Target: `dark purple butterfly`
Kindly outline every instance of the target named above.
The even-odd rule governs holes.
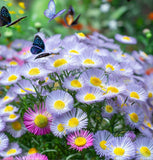
[[[72,6],[70,6],[69,9],[64,18],[64,20],[67,26],[70,27],[74,25],[78,24],[78,20],[80,16],[80,13],[74,21],[74,17],[75,13],[74,10]]]
[[[46,53],[44,52],[45,48],[45,45],[43,41],[40,36],[36,35],[34,39],[33,45],[32,46],[30,50],[32,54],[40,54],[34,58],[36,59],[44,57],[51,55],[57,55],[58,53],[57,54],[53,53]]]
[[[8,27],[13,25],[25,18],[28,16],[26,16],[22,17],[13,22],[11,22],[11,16],[8,10],[4,5],[1,9],[0,14],[0,27],[7,25],[5,26]]]
[[[50,0],[50,2],[48,4],[48,10],[47,8],[44,12],[44,15],[50,19],[49,22],[55,18],[59,16],[64,13],[66,9],[64,9],[60,11],[56,14],[56,9],[54,0]]]

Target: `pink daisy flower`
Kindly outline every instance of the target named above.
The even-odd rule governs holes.
[[[44,105],[43,104],[41,108],[41,104],[38,109],[37,105],[34,105],[34,111],[30,108],[28,108],[28,109],[24,115],[23,120],[24,118],[24,123],[29,132],[30,132],[36,135],[42,135],[50,133],[50,127],[52,120],[52,115],[49,113],[47,111]]]
[[[80,131],[76,131],[68,135],[67,140],[68,141],[67,144],[68,145],[72,146],[69,148],[77,149],[75,150],[81,151],[85,148],[87,148],[93,145],[93,133],[88,133],[90,132],[86,130],[82,130]]]
[[[16,160],[48,160],[48,157],[45,155],[39,154],[41,153],[38,153],[34,154],[21,157],[16,157]]]

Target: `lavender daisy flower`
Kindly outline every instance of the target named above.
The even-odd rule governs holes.
[[[153,140],[152,138],[144,137],[138,137],[135,142],[136,148],[136,160],[145,159],[145,160],[149,160],[153,159]]]
[[[18,81],[18,83],[14,85],[14,88],[13,86],[12,91],[16,93],[17,94],[23,95],[28,94],[36,93],[34,88],[30,81],[28,80],[24,80],[26,79]]]
[[[19,80],[21,79],[19,69],[21,68],[17,67],[10,67],[7,69],[8,70],[3,73],[5,76],[4,75],[2,79],[0,79],[0,83],[3,85],[10,85],[15,83]]]
[[[0,132],[4,131],[6,126],[6,122],[1,118],[3,117],[0,117]]]
[[[93,32],[93,35],[100,38],[101,39],[107,42],[113,43],[115,41],[112,39],[108,38],[105,36],[97,32]]]
[[[87,38],[85,34],[82,32],[78,32],[80,33],[75,33],[75,34],[79,41],[80,40],[81,42],[81,40],[85,40]]]
[[[145,136],[151,138],[152,138],[153,134],[151,129],[142,124],[142,126],[141,124],[138,128],[141,133]]]
[[[9,147],[6,147],[8,148],[0,152],[0,156],[5,157],[15,156],[21,154],[22,152],[22,150],[17,143],[11,143],[10,142]]]
[[[100,157],[105,156],[105,158],[109,156],[108,151],[110,147],[109,142],[113,137],[113,135],[109,132],[105,130],[101,131],[97,131],[94,136],[94,140],[93,145],[96,152]]]
[[[57,137],[61,138],[66,135],[66,130],[62,117],[58,116],[56,118],[55,116],[51,125],[50,124],[50,129],[53,134]]]
[[[34,106],[34,110],[30,109],[32,108],[28,108],[28,110],[24,113],[23,120],[24,118],[24,123],[25,127],[29,130],[28,131],[36,135],[42,135],[50,133],[50,125],[52,121],[52,115],[46,111],[46,109],[44,105],[43,104],[42,108],[40,104],[39,109],[35,104]]]
[[[22,39],[18,39],[14,40],[11,44],[11,47],[15,49],[20,49],[30,46],[32,46],[32,42],[30,41],[29,41]]]
[[[31,59],[33,55],[32,55],[30,51],[31,47],[24,47],[26,48],[22,48],[22,50],[18,52],[18,57],[22,60],[26,61]]]
[[[104,92],[101,90],[102,89],[86,86],[88,87],[84,87],[79,90],[76,95],[76,98],[79,102],[89,104],[101,101],[105,98],[102,96]]]
[[[73,107],[73,97],[68,93],[64,91],[60,90],[56,90],[54,91],[53,91],[47,96],[46,101],[46,107],[48,112],[52,114],[59,115],[60,115],[71,110]]]
[[[12,114],[6,115],[3,117],[3,120],[6,122],[14,122],[21,116],[19,114],[13,113]]]
[[[0,135],[0,152],[7,148],[9,143],[9,139],[8,138],[5,134],[1,132]]]
[[[135,38],[124,35],[116,34],[115,37],[116,40],[122,43],[129,44],[136,44],[137,42]]]
[[[147,92],[142,88],[143,87],[136,84],[132,83],[131,83],[126,86],[127,90],[126,95],[127,93],[128,98],[132,100],[133,101],[141,102],[145,102],[147,98]]]
[[[126,137],[115,137],[110,140],[110,145],[109,152],[110,158],[118,160],[129,160],[135,157],[135,147],[133,143],[130,138]]]
[[[133,128],[137,128],[143,123],[144,119],[144,115],[143,110],[140,106],[136,105],[132,105],[132,106],[127,107],[126,112],[126,120],[127,124],[128,124]]]
[[[24,65],[22,69],[23,73],[20,73],[27,78],[36,79],[36,78],[40,78],[47,75],[47,74],[50,72],[46,70],[43,64],[35,63],[28,63]]]
[[[64,87],[70,90],[78,90],[82,88],[84,88],[82,87],[86,84],[84,84],[85,82],[83,78],[81,77],[80,77],[77,79],[76,80],[75,76],[70,76],[72,77],[65,78],[63,83],[63,87]]]
[[[74,109],[62,115],[61,118],[63,119],[63,123],[66,129],[67,134],[68,133],[73,132],[77,130],[79,130],[83,128],[86,128],[88,123],[87,114],[80,109],[79,108],[77,109],[74,108]]]
[[[12,105],[7,105],[3,107],[0,107],[0,116],[3,115],[3,116],[12,114],[18,111],[18,108]]]
[[[18,138],[22,136],[22,135],[26,133],[27,130],[24,125],[22,121],[21,120],[17,120],[11,123],[7,123],[6,130],[6,131],[12,135],[13,137]]]
[[[72,146],[70,148],[78,150],[78,151],[82,151],[84,148],[88,148],[93,145],[93,133],[88,132],[90,131],[85,130],[81,130],[79,131],[75,131],[74,133],[70,133],[67,137],[67,145],[68,145]]]
[[[107,77],[105,75],[103,70],[97,69],[88,69],[88,70],[84,72],[79,76],[85,81],[85,85],[91,86],[93,87],[97,87],[101,88],[107,81]]]
[[[103,117],[111,118],[116,112],[117,114],[117,111],[116,102],[111,99],[110,100],[106,100],[105,104],[106,105],[102,106],[102,113],[101,113]]]

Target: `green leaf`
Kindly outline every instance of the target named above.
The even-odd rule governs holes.
[[[113,13],[110,17],[110,19],[116,19],[116,20],[120,18],[128,9],[127,7],[123,6],[121,7],[117,10],[114,12]]]
[[[68,160],[73,157],[77,155],[80,156],[82,154],[78,153],[74,153],[76,154],[72,154],[67,157],[66,160]]]

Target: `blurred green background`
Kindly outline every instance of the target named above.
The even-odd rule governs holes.
[[[7,28],[5,26],[0,28],[1,37],[0,38],[0,44],[4,44],[8,45],[12,41],[16,39],[20,39],[33,40],[34,34],[39,31],[44,32],[46,36],[50,36],[56,34],[60,34],[64,37],[71,34],[78,32],[82,32],[87,35],[93,33],[91,32],[97,31],[104,35],[112,38],[117,33],[130,36],[137,38],[138,42],[138,48],[145,50],[151,55],[153,51],[152,27],[153,29],[153,0],[129,0],[131,1],[123,0],[62,0],[55,0],[56,8],[56,13],[62,9],[66,9],[66,12],[60,16],[48,23],[48,18],[44,16],[44,10],[48,8],[49,0],[1,0],[0,7],[5,6],[9,9],[13,21],[22,16],[27,15],[28,17],[17,24]],[[75,11],[75,18],[79,14],[81,14],[78,25],[70,28],[65,25],[63,19],[70,5],[72,5]],[[148,35],[144,34],[144,29],[150,29],[150,30]]]

